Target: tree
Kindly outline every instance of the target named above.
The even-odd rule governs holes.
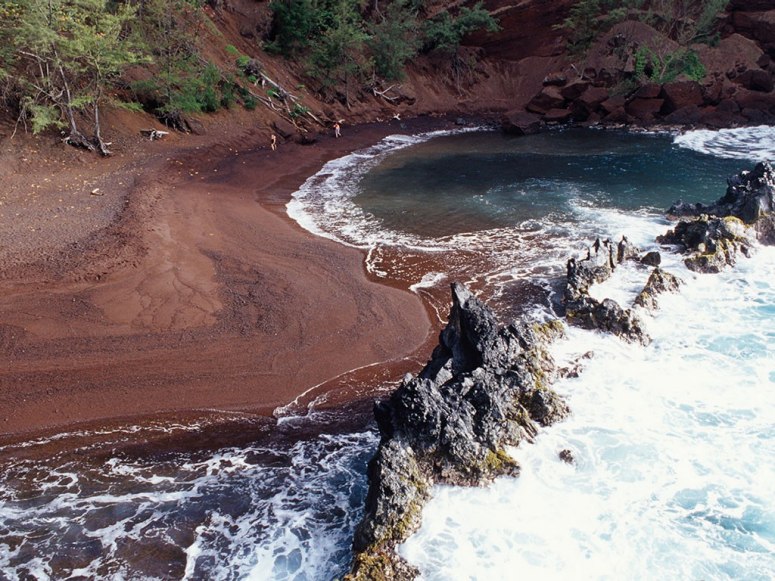
[[[393,0],[388,6],[384,16],[375,9],[377,20],[368,24],[369,37],[366,42],[369,48],[374,64],[376,74],[387,80],[400,80],[403,75],[404,66],[407,61],[416,55],[422,43],[417,32],[419,27],[416,10],[409,6],[409,0]]]
[[[444,11],[428,22],[425,28],[425,40],[424,51],[436,50],[452,54],[456,53],[465,35],[478,30],[485,30],[491,32],[499,30],[498,23],[483,6],[482,2],[478,2],[473,8],[462,7],[455,18],[449,12]]]
[[[371,65],[365,54],[364,48],[368,36],[363,29],[363,21],[357,9],[357,4],[352,0],[336,0],[328,15],[329,19],[324,30],[312,45],[310,57],[310,68],[313,75],[322,80],[324,85],[333,86],[343,82],[345,90],[345,103],[349,108],[349,94],[350,84],[354,79],[362,78],[364,73]]]
[[[298,54],[309,46],[314,35],[318,32],[320,25],[320,9],[313,4],[312,0],[273,0],[270,4],[274,19],[273,24],[274,40],[265,47],[271,51],[280,53],[285,56],[292,56]]]
[[[66,142],[92,150],[96,148],[104,155],[110,154],[101,136],[100,107],[109,97],[109,89],[120,73],[127,65],[137,62],[143,57],[141,51],[123,36],[126,28],[134,16],[135,10],[130,4],[95,0],[3,0],[3,17],[12,14],[4,23],[13,47],[13,55],[7,62],[17,74],[17,82],[20,95],[20,116],[31,118],[33,132],[39,132],[51,126],[68,127],[69,131]],[[92,110],[94,125],[93,140],[86,138],[79,129],[76,112]]]

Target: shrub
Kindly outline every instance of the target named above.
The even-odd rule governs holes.
[[[295,103],[289,114],[292,119],[296,119],[305,115],[311,110],[307,107],[299,103]]]
[[[480,30],[492,32],[499,30],[498,23],[483,6],[480,1],[472,8],[462,7],[457,17],[453,17],[449,12],[444,11],[428,23],[424,32],[424,51],[438,50],[444,52],[455,52],[466,34]]]
[[[637,79],[660,83],[672,82],[678,77],[682,75],[691,80],[701,80],[706,74],[705,68],[695,51],[684,49],[659,55],[656,51],[642,45],[635,53],[634,68],[634,74]]]
[[[417,34],[418,24],[416,11],[409,6],[408,0],[395,0],[388,5],[385,17],[368,25],[369,37],[366,41],[373,61],[376,74],[387,80],[400,80],[403,76],[404,67],[406,62],[415,55],[423,43]]]

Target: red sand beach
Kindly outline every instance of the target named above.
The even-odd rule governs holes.
[[[41,212],[17,212],[13,227],[43,230],[42,238],[15,236],[4,244],[0,266],[0,434],[16,439],[44,431],[59,431],[78,424],[147,418],[160,414],[241,410],[266,415],[318,384],[365,365],[400,359],[417,351],[430,335],[431,323],[419,298],[404,290],[367,280],[361,252],[311,235],[286,217],[285,204],[294,190],[327,161],[402,130],[385,124],[343,128],[343,138],[323,137],[313,145],[283,144],[274,153],[263,143],[252,151],[244,136],[223,142],[160,151],[123,165],[114,161],[111,170],[91,162],[87,191],[78,198],[91,211],[73,212],[65,229],[54,229],[56,213],[40,225]],[[17,196],[0,208],[7,216],[30,201]],[[45,166],[37,174],[8,176],[16,185],[45,175]],[[92,208],[100,203],[109,208],[95,218]],[[438,127],[443,122],[427,120],[427,127]]]

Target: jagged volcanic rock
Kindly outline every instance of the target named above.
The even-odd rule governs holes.
[[[725,195],[712,205],[694,204],[686,204],[679,200],[666,211],[668,215],[680,217],[698,217],[705,215],[721,218],[728,217],[736,217],[747,225],[752,225],[755,229],[760,242],[771,245],[775,244],[775,217],[772,212],[775,208],[775,172],[769,162],[757,163],[752,171],[744,171],[728,179],[728,185]]]
[[[684,261],[687,267],[695,272],[716,273],[735,263],[739,253],[749,257],[754,241],[754,235],[739,218],[732,216],[722,218],[712,217],[704,214],[694,220],[678,222],[675,228],[656,238],[659,243],[679,246],[688,256]]]
[[[607,280],[612,274],[617,264],[629,259],[637,258],[639,251],[624,238],[617,246],[616,261],[614,257],[614,245],[609,239],[601,242],[598,238],[587,253],[587,257],[581,260],[569,259],[567,265],[567,279],[564,297],[565,315],[568,323],[588,329],[597,329],[612,333],[629,341],[648,344],[650,339],[643,329],[640,320],[632,310],[623,308],[612,299],[597,300],[589,295],[591,285]]]
[[[684,284],[682,280],[674,275],[657,267],[652,271],[644,288],[635,299],[634,304],[650,310],[656,310],[658,306],[657,298],[659,294],[670,292],[677,292],[681,284]]]
[[[426,367],[415,377],[407,376],[390,398],[375,405],[375,412],[381,435],[380,447],[369,465],[369,488],[364,519],[357,529],[354,541],[356,555],[349,579],[411,579],[417,573],[397,556],[393,548],[420,525],[420,512],[432,483],[439,482],[477,486],[503,474],[519,475],[519,465],[505,452],[504,447],[534,437],[538,425],[548,425],[568,415],[568,407],[548,386],[558,372],[546,346],[563,332],[559,320],[541,324],[514,323],[501,327],[491,310],[480,301],[463,285],[456,283],[451,286],[453,303],[447,325],[440,335],[440,341]]]
[[[679,217],[694,217],[694,220],[681,220],[674,229],[657,238],[659,243],[677,245],[688,255],[685,262],[689,269],[700,272],[718,272],[727,266],[734,264],[738,255],[749,256],[755,240],[768,245],[775,245],[775,173],[769,162],[757,163],[753,171],[745,171],[728,179],[728,186],[724,196],[711,205],[687,204],[679,201],[667,210],[668,215]]]

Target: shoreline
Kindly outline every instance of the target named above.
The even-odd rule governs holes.
[[[245,413],[264,419],[308,390],[356,376],[364,369],[390,369],[389,377],[401,377],[434,337],[430,315],[420,296],[367,275],[363,252],[310,234],[284,213],[290,194],[327,162],[398,132],[415,133],[452,125],[444,119],[422,118],[398,126],[387,124],[345,127],[341,139],[322,137],[314,145],[282,144],[275,153],[255,143],[239,152],[219,142],[211,148],[190,148],[169,156],[166,164],[157,156],[148,156],[126,201],[126,208],[82,257],[67,256],[47,263],[48,277],[43,283],[36,264],[20,270],[0,280],[0,411],[0,442],[23,441],[41,434],[59,433],[85,426],[146,422],[158,417]],[[154,172],[177,166],[184,168],[156,183]],[[59,267],[62,277],[50,276]]]

